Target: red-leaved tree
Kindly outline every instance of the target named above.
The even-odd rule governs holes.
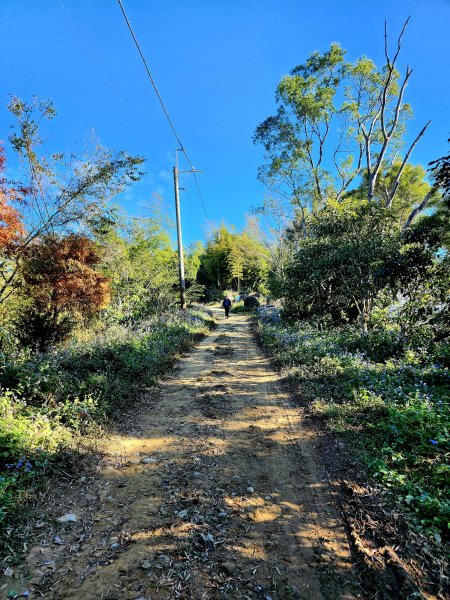
[[[109,280],[94,269],[101,260],[94,242],[85,236],[72,234],[62,237],[49,235],[31,243],[22,259],[20,271],[26,296],[23,309],[18,324],[19,334],[22,342],[36,346],[43,350],[47,345],[61,340],[68,334],[75,323],[84,317],[93,316],[108,304],[110,295]]]
[[[21,215],[18,209],[13,206],[12,202],[19,199],[19,191],[9,186],[7,180],[4,175],[5,171],[5,164],[6,162],[3,145],[0,145],[0,253],[9,248],[16,242],[17,242],[24,233],[24,228]]]

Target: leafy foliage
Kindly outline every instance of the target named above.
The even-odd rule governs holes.
[[[263,340],[309,403],[314,413],[324,415],[329,421],[331,427],[347,436],[350,444],[358,449],[371,474],[391,492],[404,511],[409,512],[414,519],[417,527],[432,535],[437,532],[444,537],[449,535],[450,507],[446,491],[449,469],[449,431],[450,421],[447,402],[450,389],[449,344],[441,342],[435,343],[425,339],[423,347],[409,344],[395,324],[380,326],[369,334],[360,333],[352,327],[337,328],[320,331],[302,322],[293,326],[259,323],[258,327]]]
[[[3,176],[6,162],[3,148],[0,144],[0,251],[5,252],[16,242],[17,242],[24,233],[24,229],[22,217],[18,209],[13,206],[12,202],[17,201],[20,197],[20,191],[10,187],[5,177]]]
[[[382,207],[375,203],[360,200],[353,195],[338,203],[328,202],[325,208],[307,218],[308,236],[298,236],[294,226],[290,235],[296,239],[296,250],[287,266],[282,292],[285,297],[285,313],[290,319],[312,317],[320,324],[349,322],[358,317],[363,329],[367,329],[374,309],[386,307],[398,299],[402,306],[401,314],[405,317],[409,308],[416,314],[416,325],[420,316],[418,310],[411,308],[419,301],[427,305],[429,311],[438,313],[447,310],[445,273],[448,259],[441,253],[447,234],[446,222],[448,216],[442,208],[428,216],[424,216],[413,226],[407,229],[402,227],[395,210]]]
[[[296,252],[288,269],[285,287],[285,313],[291,318],[317,317],[320,323],[347,321],[359,316],[362,326],[365,327],[370,316],[378,293],[390,284],[394,272],[386,268],[388,264],[392,266],[399,257],[400,244],[395,225],[387,211],[369,203],[348,201],[344,203],[329,203],[327,207],[307,220],[309,236],[299,240]]]
[[[222,225],[219,229],[215,230],[207,242],[205,250],[200,259],[200,265],[198,277],[200,282],[204,284],[209,288],[223,291],[232,288],[237,289],[260,290],[264,288],[267,280],[269,266],[268,261],[268,251],[261,243],[247,232],[237,233],[228,230]]]
[[[404,91],[411,74],[409,67],[402,81],[395,65],[400,49],[403,30],[399,38],[398,51],[393,59],[389,58],[386,47],[387,64],[380,69],[369,59],[364,56],[352,63],[345,61],[345,52],[336,42],[324,53],[314,52],[305,63],[294,68],[277,86],[276,99],[279,104],[277,114],[268,118],[257,127],[253,141],[264,146],[268,163],[260,169],[259,177],[271,190],[288,197],[297,209],[297,220],[302,223],[308,212],[322,208],[328,200],[340,201],[359,177],[365,176],[367,181],[366,199],[389,208],[394,200],[412,148],[425,131],[425,126],[407,152],[403,160],[396,159],[401,148],[406,123],[411,115],[411,108],[403,100]],[[392,178],[384,177],[384,186],[379,180],[387,164]]]
[[[145,318],[155,314],[160,314],[172,308],[176,302],[176,285],[178,280],[177,259],[166,230],[159,215],[149,218],[128,220],[120,218],[109,228],[96,236],[103,250],[102,263],[102,271],[111,283],[111,304],[107,310],[107,318],[117,322],[129,321]]]
[[[13,250],[0,261],[0,304],[8,299],[19,284],[19,272],[23,251],[40,238],[56,235],[61,236],[88,230],[108,211],[109,199],[122,190],[128,184],[139,179],[143,173],[139,170],[143,157],[133,157],[124,152],[113,152],[97,145],[90,153],[83,156],[66,156],[62,153],[44,151],[41,129],[46,122],[55,118],[56,112],[51,101],[35,98],[30,104],[14,96],[8,108],[15,119],[15,125],[9,139],[12,147],[24,165],[23,183],[17,188],[21,202],[20,216],[10,206],[6,215],[4,182],[2,184],[1,209],[10,222],[8,227],[10,234],[14,233],[16,243]],[[7,230],[0,228],[3,235]]]
[[[72,234],[61,238],[49,235],[33,242],[26,249],[20,265],[20,271],[26,296],[19,314],[18,333],[20,341],[26,344],[36,344],[41,351],[50,343],[60,341],[70,330],[77,320],[93,315],[106,306],[110,297],[108,279],[94,270],[100,259],[96,247],[90,239],[84,236]]]

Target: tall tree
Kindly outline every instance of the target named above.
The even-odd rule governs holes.
[[[66,156],[62,153],[45,152],[40,129],[45,121],[52,119],[57,115],[52,102],[35,98],[31,103],[25,102],[15,96],[8,107],[15,119],[15,126],[9,139],[13,149],[17,154],[25,171],[23,190],[22,211],[24,227],[20,240],[20,250],[4,262],[0,274],[0,303],[9,295],[17,282],[21,253],[27,249],[34,241],[49,235],[64,235],[81,231],[95,221],[106,208],[110,199],[128,184],[140,178],[142,174],[139,169],[144,158],[131,156],[124,152],[115,152],[96,145],[90,153],[80,157]]]
[[[385,26],[385,64],[380,70],[369,58],[363,57],[352,63],[345,61],[345,52],[336,42],[324,53],[314,52],[305,63],[294,68],[291,73],[283,78],[277,88],[276,98],[279,103],[277,114],[268,118],[256,128],[254,140],[265,147],[268,163],[260,171],[260,178],[271,187],[280,187],[289,193],[292,203],[299,208],[298,220],[304,223],[307,211],[320,209],[329,200],[340,201],[359,177],[364,175],[367,182],[367,199],[387,208],[392,206],[413,149],[428,127],[429,122],[424,125],[407,148],[402,151],[406,123],[412,114],[410,106],[403,100],[413,70],[408,66],[402,77],[396,68],[408,18],[399,36],[393,56],[389,52],[387,30]],[[417,205],[410,206],[410,211],[405,217],[405,226],[410,226],[414,218],[427,207],[435,192],[434,188],[428,192]],[[379,180],[387,170],[391,172],[396,166],[385,193],[379,195]]]

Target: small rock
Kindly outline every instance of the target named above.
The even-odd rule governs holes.
[[[213,535],[209,533],[205,534],[200,533],[200,537],[203,542],[206,546],[209,546],[214,547],[215,545],[215,539]]]
[[[141,568],[145,570],[147,570],[151,568],[152,566],[152,562],[149,560],[144,560],[141,564]]]
[[[6,567],[8,568],[3,569],[3,572],[4,576],[8,577],[12,577],[14,573],[14,570],[10,567]]]
[[[129,464],[136,465],[141,463],[141,459],[139,458],[133,458],[129,460]]]
[[[64,543],[62,539],[58,536],[55,536],[54,540],[53,540],[55,544],[59,545],[63,545]]]
[[[188,510],[184,509],[185,510],[180,510],[177,514],[178,517],[183,519],[187,517],[188,515]]]
[[[195,478],[202,478],[203,476],[204,475],[200,472],[197,471],[193,472],[192,476]]]
[[[225,518],[227,517],[227,513],[224,511],[220,511],[222,512],[219,512],[217,516],[220,518]]]
[[[229,575],[231,576],[235,573],[236,569],[236,565],[230,561],[229,561],[222,563],[222,567],[225,572]]]
[[[197,457],[193,459],[193,462],[197,464],[201,462],[201,459]]]
[[[110,548],[114,550],[115,549],[119,548],[120,546],[120,544],[116,542],[115,542],[111,544]]]
[[[251,494],[255,493],[254,492],[254,488],[251,486],[250,486],[246,488],[246,492],[250,493]]]
[[[153,457],[146,457],[142,459],[142,462],[145,464],[154,464],[158,462],[158,459],[157,459]]]
[[[64,523],[73,522],[77,522],[78,519],[76,515],[71,513],[68,513],[58,518],[58,522]]]
[[[271,499],[273,498],[269,495],[267,496],[266,496],[263,498],[267,501],[273,500]]]

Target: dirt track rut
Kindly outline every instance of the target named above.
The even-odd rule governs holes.
[[[218,313],[218,328],[183,359],[156,395],[143,404],[134,430],[111,438],[99,474],[77,495],[60,499],[54,517],[66,512],[77,512],[78,523],[59,525],[57,545],[52,539],[31,549],[26,567],[28,576],[22,580],[25,587],[39,589],[31,597],[78,599],[227,599],[348,599],[358,597],[352,590],[352,564],[346,536],[333,504],[332,486],[315,460],[315,434],[302,425],[302,414],[278,384],[279,378],[255,341],[247,316],[233,315],[227,321]]]

